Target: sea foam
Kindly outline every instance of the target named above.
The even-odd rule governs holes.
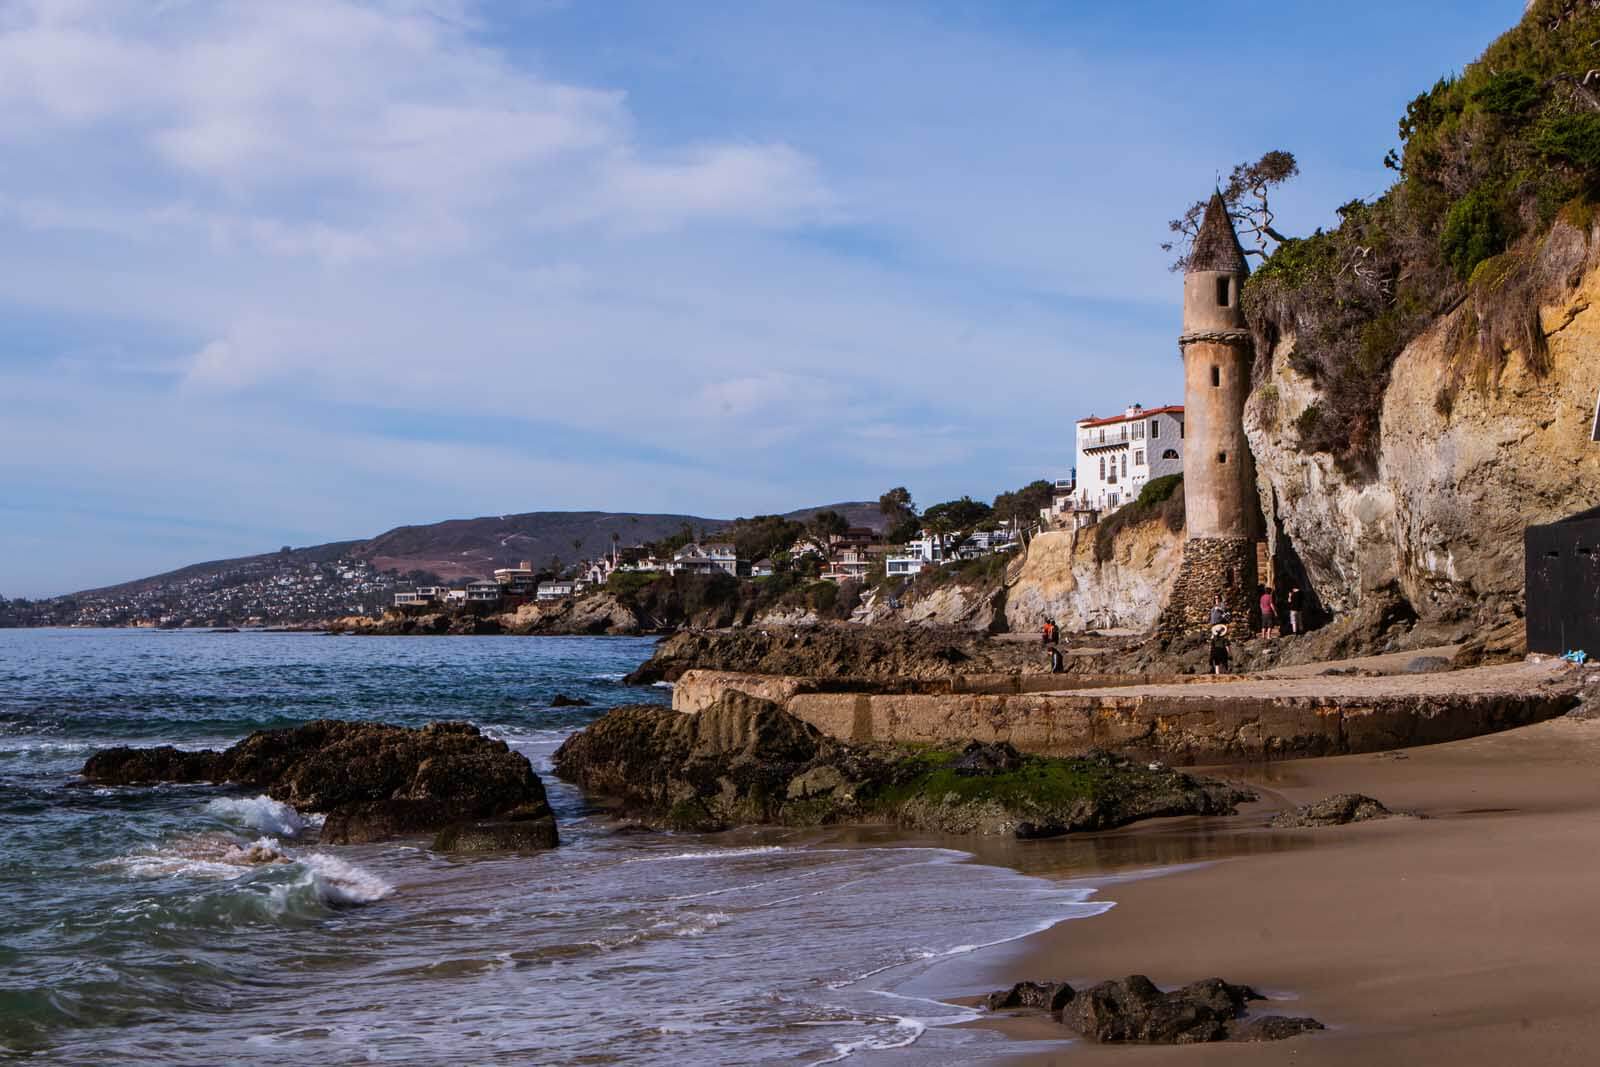
[[[291,806],[263,795],[250,798],[220,798],[209,801],[205,806],[206,812],[212,816],[268,834],[287,837],[297,836],[312,824]]]

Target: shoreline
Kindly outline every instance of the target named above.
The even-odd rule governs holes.
[[[1455,1062],[1456,1067],[1487,1067],[1517,1060],[1543,1064],[1590,1063],[1600,1042],[1600,974],[1593,966],[1591,945],[1600,944],[1600,913],[1592,905],[1600,864],[1592,833],[1600,827],[1600,723],[1557,719],[1500,733],[1404,751],[1196,770],[1245,778],[1262,798],[1227,818],[1160,820],[1078,838],[1075,848],[976,847],[974,860],[1083,883],[1109,882],[1091,899],[1115,904],[1089,921],[1065,921],[1020,939],[979,969],[992,991],[1025,979],[1070,981],[1077,988],[1139,972],[1166,988],[1213,975],[1259,988],[1270,997],[1258,1013],[1314,1016],[1329,1030],[1274,1043],[1199,1045],[1180,1053],[1157,1046],[1096,1046],[1041,1015],[996,1014],[963,1025],[998,1031],[1017,1044],[985,1062],[1019,1065],[1169,1062],[1181,1054],[1187,1064],[1283,1063],[1312,1064]],[[1340,792],[1367,792],[1394,809],[1425,815],[1308,830],[1267,830],[1272,812]],[[1145,873],[1118,863],[1139,856],[1193,857],[1184,869]],[[1074,855],[1098,858],[1100,872],[1070,871]],[[974,990],[951,988],[942,999],[971,1005]]]

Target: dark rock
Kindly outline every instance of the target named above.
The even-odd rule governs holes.
[[[467,823],[456,823],[446,827],[435,836],[432,847],[436,851],[452,852],[539,851],[555,847],[558,842],[556,825],[552,815],[537,818],[514,820],[483,820]]]
[[[1453,669],[1452,661],[1448,658],[1440,656],[1418,656],[1407,662],[1404,668],[1404,672],[1410,674],[1447,672]]]
[[[1303,1033],[1324,1030],[1325,1026],[1317,1020],[1307,1017],[1264,1016],[1234,1022],[1230,1028],[1230,1040],[1244,1042],[1261,1042],[1283,1040]]]
[[[302,811],[326,813],[321,840],[330,843],[356,843],[401,835],[434,832],[456,823],[484,820],[535,820],[551,817],[543,786],[525,757],[467,723],[441,722],[418,728],[320,719],[291,729],[257,731],[223,752],[182,753],[174,749],[111,749],[92,755],[83,768],[84,778],[97,782],[220,781],[253,787]]]
[[[152,748],[117,747],[96,752],[88,758],[81,773],[85,778],[98,783],[113,785],[149,784],[163,782],[193,783],[219,780],[217,754],[213,751],[184,751],[169,745]]]
[[[1364,795],[1351,793],[1334,795],[1313,803],[1280,813],[1273,818],[1271,825],[1276,828],[1305,828],[1347,824],[1354,822],[1388,818],[1396,814],[1375,799]]]
[[[1103,752],[1073,760],[1021,755],[1009,745],[970,745],[958,752],[842,742],[826,736],[771,702],[730,690],[703,711],[687,715],[656,705],[616,708],[566,741],[554,755],[557,773],[590,791],[621,800],[625,813],[671,829],[703,831],[760,823],[806,826],[878,820],[949,833],[1041,837],[1085,829],[1106,829],[1151,816],[1233,813],[1235,803],[1250,796],[1220,782],[1147,767]]]
[[[1230,1025],[1243,1011],[1246,1000],[1261,999],[1248,987],[1231,985],[1214,977],[1168,993],[1162,992],[1145,976],[1133,975],[1123,979],[1104,982],[1078,993],[1063,1009],[1062,1022],[1086,1038],[1099,1043],[1183,1044],[1227,1040],[1230,1036]]]
[[[590,706],[590,701],[580,697],[571,697],[564,694],[556,694],[549,703],[549,708],[582,707]]]
[[[1059,1013],[1075,994],[1073,988],[1065,982],[1043,982],[1026,981],[1017,983],[1008,990],[997,991],[986,998],[985,1004],[991,1011],[1023,1008],[1047,1011],[1053,1014]]]
[[[974,741],[968,744],[961,754],[950,766],[956,774],[965,776],[992,775],[1016,771],[1023,765],[1023,757],[1009,742],[983,743]]]

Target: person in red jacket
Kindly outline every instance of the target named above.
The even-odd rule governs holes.
[[[1271,638],[1277,636],[1278,630],[1278,620],[1272,588],[1261,586],[1260,606],[1262,621],[1261,638]]]

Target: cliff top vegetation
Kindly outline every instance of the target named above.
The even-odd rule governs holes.
[[[1283,336],[1294,335],[1293,368],[1317,381],[1321,399],[1298,417],[1294,428],[1303,450],[1333,454],[1352,473],[1371,473],[1377,450],[1382,399],[1394,361],[1406,345],[1440,317],[1463,307],[1448,338],[1452,359],[1436,402],[1447,413],[1464,383],[1493,383],[1511,350],[1521,351],[1536,374],[1542,372],[1548,354],[1537,310],[1574,283],[1587,256],[1594,204],[1600,197],[1600,0],[1534,0],[1519,23],[1491,44],[1478,60],[1412,100],[1397,127],[1401,146],[1384,160],[1399,176],[1374,202],[1352,201],[1339,208],[1340,225],[1304,238],[1283,240],[1247,282],[1243,302],[1262,356]],[[1547,243],[1568,227],[1555,256]]]

